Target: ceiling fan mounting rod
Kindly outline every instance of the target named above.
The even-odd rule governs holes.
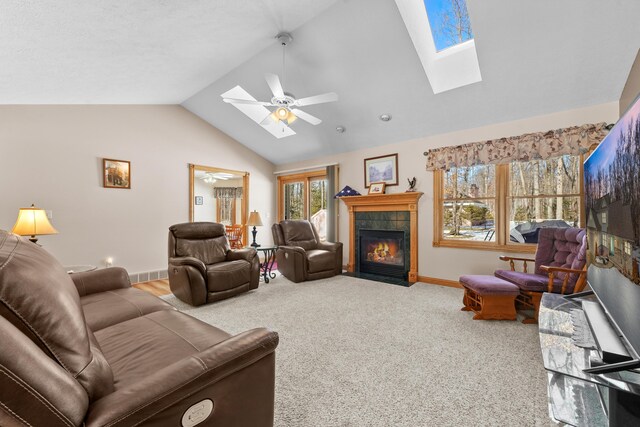
[[[282,46],[283,53],[282,58],[282,85],[284,86],[286,76],[285,59],[286,51],[286,47],[293,39],[290,33],[284,32],[280,32],[276,37],[276,38]]]

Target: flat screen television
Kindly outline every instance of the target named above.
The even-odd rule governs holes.
[[[589,245],[587,279],[609,321],[610,325],[628,351],[627,357],[603,360],[613,365],[607,370],[626,369],[640,366],[640,280],[639,272],[640,252],[640,97],[638,97],[584,163],[584,180],[587,233]],[[592,372],[606,372],[607,368],[603,367]]]

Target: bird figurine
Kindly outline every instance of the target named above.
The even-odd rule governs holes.
[[[413,179],[407,179],[409,186],[409,188],[405,191],[408,192],[414,192],[416,191],[416,187],[415,189],[417,182],[416,177],[411,178]]]

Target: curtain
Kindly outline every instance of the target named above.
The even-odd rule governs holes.
[[[214,187],[213,192],[214,198],[242,198],[243,192],[243,187]]]
[[[326,166],[327,186],[327,197],[326,236],[327,242],[337,242],[337,210],[336,199],[332,196],[338,191],[337,186],[338,186],[337,165]]]
[[[235,199],[241,199],[243,194],[243,187],[213,187],[213,195],[216,200],[217,198],[218,222],[227,225],[232,225],[236,223],[236,206],[237,204]]]
[[[424,152],[427,170],[447,170],[453,167],[460,167],[487,164],[495,164],[510,163],[514,161],[528,161],[546,159],[568,155],[574,155],[587,153],[593,145],[598,144],[607,134],[611,127],[605,123],[598,123],[522,135],[496,139],[456,146],[436,148]]]
[[[234,203],[234,198],[217,198],[218,214],[218,222],[227,225],[234,225],[234,209],[235,205]]]

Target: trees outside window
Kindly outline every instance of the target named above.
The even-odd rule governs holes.
[[[329,196],[327,192],[326,170],[321,170],[297,174],[278,176],[278,214],[279,220],[289,219],[294,220],[305,219],[311,221],[315,226],[322,241],[326,239],[327,199]]]
[[[537,160],[500,165],[482,165],[453,168],[447,171],[435,172],[434,186],[435,212],[435,231],[434,246],[472,247],[521,251],[524,244],[536,244],[539,228],[581,226],[583,222],[581,182],[582,157],[566,155],[555,159]]]

